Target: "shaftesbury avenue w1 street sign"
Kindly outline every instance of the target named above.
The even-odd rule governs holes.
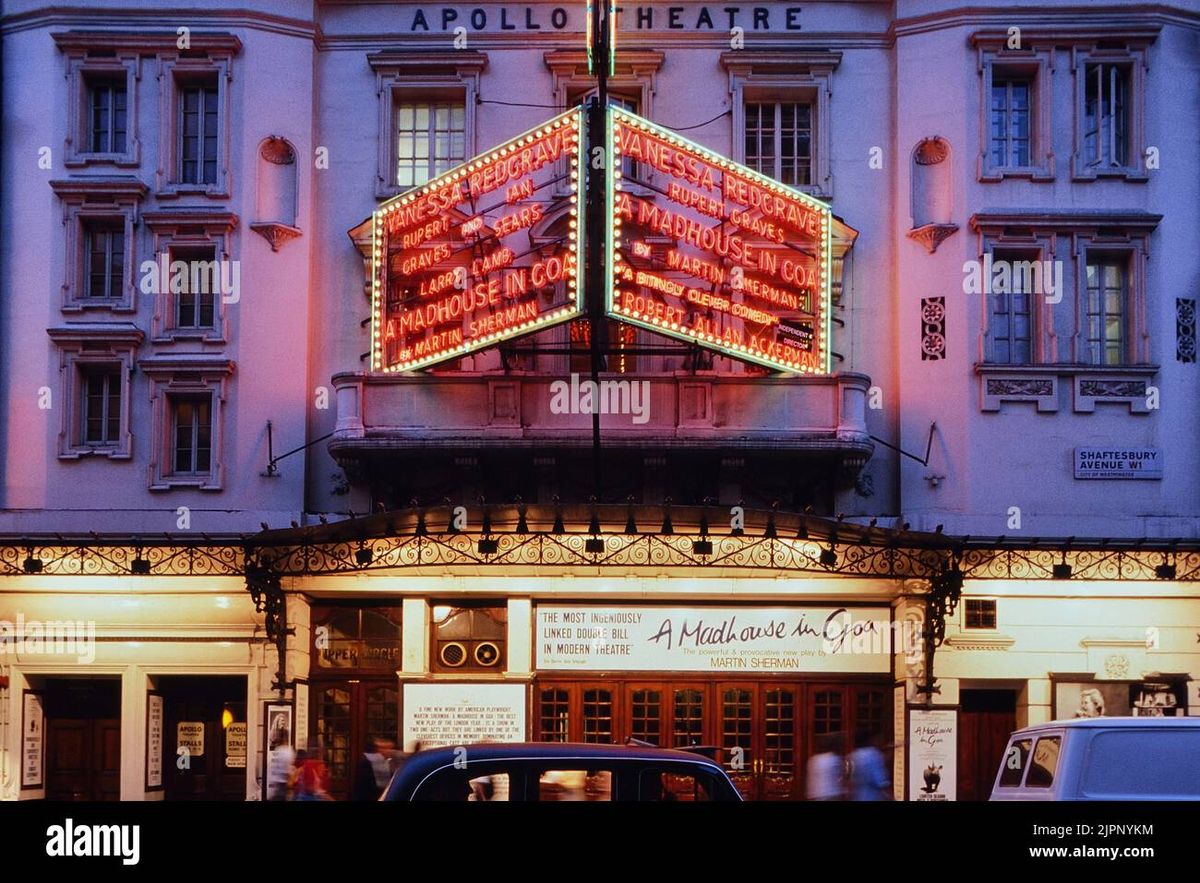
[[[582,217],[578,204],[582,147],[582,111],[576,108],[439,176],[423,186],[381,204],[373,216],[372,368],[381,371],[404,371],[422,368],[566,321],[580,314]]]
[[[825,204],[701,147],[622,109],[609,107],[609,200],[610,216],[607,309],[616,318],[750,362],[786,372],[829,374],[830,209]]]

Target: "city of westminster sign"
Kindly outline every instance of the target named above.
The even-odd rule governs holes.
[[[597,79],[597,97],[471,159],[416,188],[379,205],[372,218],[372,371],[415,371],[571,320],[589,319],[593,381],[602,369],[609,320],[613,319],[783,373],[829,374],[831,213],[826,204],[696,144],[633,113],[607,103],[607,80],[616,70],[616,7],[613,0],[588,5],[588,72]]]

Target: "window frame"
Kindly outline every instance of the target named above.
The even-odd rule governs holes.
[[[151,403],[154,440],[149,467],[150,479],[149,489],[153,491],[188,488],[210,491],[221,491],[224,472],[222,452],[223,438],[223,411],[227,396],[228,379],[234,369],[234,362],[220,356],[184,355],[159,355],[140,360],[138,365],[151,381]],[[209,471],[205,472],[179,473],[174,470],[174,421],[173,402],[184,397],[202,397],[211,396],[210,424],[211,428]]]
[[[466,104],[459,105],[457,94],[417,93],[401,89],[396,96],[397,103],[393,117],[392,178],[394,185],[403,192],[424,185],[438,176],[466,162],[473,154],[468,152],[466,141]],[[424,161],[426,179],[408,184],[400,184],[398,180],[400,175],[400,144],[403,134],[398,124],[404,107],[427,108],[429,113],[429,122],[426,128],[426,136],[429,140],[431,149],[424,157],[417,157],[414,150],[412,171],[415,179],[420,161]],[[438,160],[432,144],[436,141],[438,130],[436,119],[438,110],[448,108],[452,115],[454,110],[461,108],[463,116],[463,157],[446,157],[447,167],[438,170]],[[412,130],[414,136],[419,136],[420,130],[414,126]],[[452,136],[454,131],[452,119],[449,132]]]
[[[826,201],[833,199],[831,119],[832,86],[834,75],[843,53],[835,51],[741,51],[722,52],[721,63],[728,70],[732,112],[732,160],[745,165],[745,105],[762,101],[811,103],[811,151],[811,184],[793,188]]]
[[[1077,238],[1075,327],[1072,341],[1074,362],[1094,371],[1105,371],[1144,366],[1150,363],[1150,337],[1148,319],[1146,286],[1147,282],[1145,243],[1131,238],[1096,235]],[[1123,319],[1123,339],[1121,343],[1121,362],[1114,364],[1092,361],[1089,334],[1089,299],[1087,269],[1096,257],[1108,264],[1115,259],[1125,265]]]
[[[995,631],[999,630],[998,600],[994,598],[979,598],[974,597],[964,599],[962,622],[962,628],[973,632],[980,631]],[[992,625],[971,624],[968,610],[971,602],[991,604],[991,611]]]
[[[1029,292],[1029,357],[1027,361],[1000,361],[996,355],[994,292],[987,290],[980,297],[984,301],[981,355],[983,365],[1009,368],[1029,367],[1047,363],[1053,348],[1054,310],[1046,296],[1033,291]],[[1016,239],[1001,237],[986,243],[984,258],[989,256],[993,266],[997,261],[1054,261],[1053,239]],[[991,289],[991,279],[984,279],[987,288]]]
[[[94,48],[54,36],[67,57],[67,128],[63,165],[68,168],[84,168],[90,165],[112,165],[118,167],[138,167],[141,162],[141,141],[139,137],[141,58],[138,52],[125,50],[109,56],[90,56],[89,50],[102,48],[98,42]],[[90,90],[93,81],[100,80],[124,80],[126,93],[126,132],[125,149],[121,151],[95,151],[91,149]]]
[[[96,178],[51,181],[51,187],[62,202],[65,233],[61,308],[62,312],[81,312],[89,310],[120,312],[134,312],[137,308],[135,279],[134,275],[137,262],[135,227],[138,221],[140,203],[147,191],[146,186],[131,178]],[[85,229],[92,223],[110,223],[124,225],[124,264],[120,294],[110,297],[92,297],[86,294],[87,282],[86,276],[88,237]]]
[[[59,393],[66,406],[60,408],[57,456],[60,460],[75,460],[87,457],[105,457],[115,460],[126,460],[132,457],[132,394],[135,352],[144,339],[143,333],[133,325],[122,323],[74,323],[47,329],[47,333],[58,350],[61,382]],[[82,399],[86,394],[86,374],[96,368],[117,368],[121,384],[119,428],[117,438],[111,443],[98,444],[84,441],[85,429],[83,425],[84,404]]]
[[[981,380],[981,411],[1001,411],[1005,402],[1035,402],[1039,412],[1056,412],[1059,407],[1059,387],[1071,388],[1075,413],[1092,413],[1096,402],[1124,404],[1132,414],[1150,414],[1145,393],[1160,368],[1151,359],[1152,351],[1148,282],[1149,243],[1163,216],[1145,211],[1054,213],[1039,211],[1004,210],[975,213],[969,223],[980,239],[979,259],[993,247],[1025,249],[1041,243],[1043,260],[1063,260],[1062,299],[1050,304],[1045,297],[1036,298],[1043,327],[1035,328],[1041,349],[1041,360],[1029,366],[989,363],[987,298],[980,298],[981,331],[975,372]],[[1121,365],[1096,365],[1087,361],[1086,269],[1089,254],[1124,255],[1128,260],[1127,348]]]
[[[1072,178],[1076,181],[1089,181],[1104,178],[1118,178],[1128,181],[1144,182],[1149,180],[1145,154],[1147,145],[1145,128],[1147,71],[1147,45],[1131,42],[1120,48],[1100,47],[1096,44],[1072,47],[1072,62],[1075,121],[1073,129],[1072,164]],[[1091,165],[1086,152],[1086,124],[1087,82],[1088,67],[1096,64],[1122,66],[1127,72],[1126,82],[1128,90],[1126,159],[1123,165]]]
[[[203,195],[212,198],[229,199],[232,193],[231,132],[231,85],[233,77],[233,50],[214,50],[201,57],[159,54],[160,108],[160,147],[156,172],[156,196],[166,199],[187,195]],[[217,91],[216,180],[211,183],[195,183],[182,180],[182,106],[184,90],[215,78]]]
[[[397,183],[397,109],[403,98],[430,99],[449,97],[462,100],[464,108],[464,153],[466,160],[477,155],[476,107],[480,74],[487,63],[487,55],[473,50],[414,52],[386,50],[369,54],[368,62],[375,73],[378,99],[377,165],[375,195],[377,199],[386,199],[408,191]]]
[[[1053,181],[1056,175],[1056,164],[1053,142],[1053,99],[1054,51],[1052,46],[1033,46],[1020,50],[1009,50],[1003,41],[974,34],[973,39],[977,47],[977,66],[980,77],[980,147],[977,159],[977,179],[982,182],[999,182],[1007,178],[1026,178],[1033,181]],[[1024,166],[998,165],[992,160],[991,102],[994,83],[1001,78],[1022,78],[1030,80],[1030,135],[1029,164]]]
[[[214,261],[230,264],[238,259],[235,251],[237,237],[233,235],[238,225],[238,217],[230,212],[185,210],[145,212],[143,219],[150,233],[152,249],[149,258],[154,261],[158,288],[162,287],[161,270],[163,255],[167,256],[168,275],[175,250],[212,249]],[[214,294],[214,314],[212,327],[180,327],[177,323],[178,295],[168,290],[153,294],[154,308],[151,318],[151,340],[156,343],[169,343],[177,341],[198,341],[203,343],[224,344],[228,339],[228,313],[226,305],[240,299],[240,292],[228,300],[222,295]]]
[[[788,96],[781,97],[780,96],[745,96],[742,105],[743,128],[741,138],[744,164],[758,172],[790,187],[803,191],[813,186],[812,180],[815,170],[815,157],[816,127],[814,102],[807,100],[798,100]],[[782,172],[784,162],[783,139],[783,109],[785,105],[798,109],[806,108],[808,112],[808,131],[809,153],[805,161],[808,167],[809,183],[802,184],[783,180]],[[745,158],[746,142],[749,134],[746,130],[747,109],[751,106],[772,108],[774,120],[769,130],[760,126],[759,133],[771,132],[774,169],[769,171],[756,167],[754,163]],[[791,158],[798,165],[801,158],[797,153]]]

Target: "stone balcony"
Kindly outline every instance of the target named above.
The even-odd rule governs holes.
[[[625,413],[601,413],[601,435],[607,449],[702,449],[803,454],[835,460],[856,472],[875,449],[867,433],[865,416],[869,377],[850,372],[819,378],[681,372],[667,375],[603,375],[602,380],[646,385],[605,390],[609,402],[626,404]],[[416,450],[483,451],[490,449],[586,449],[592,445],[591,413],[579,409],[581,389],[559,375],[529,372],[404,375],[357,372],[335,375],[337,421],[329,452],[343,464],[362,458]]]

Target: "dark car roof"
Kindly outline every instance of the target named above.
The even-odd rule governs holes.
[[[405,792],[414,787],[434,771],[464,760],[469,764],[475,764],[516,760],[575,760],[686,764],[703,767],[724,774],[722,767],[714,761],[702,755],[680,750],[632,745],[580,743],[525,742],[521,743],[479,743],[435,748],[418,752],[409,757],[386,790],[388,793]]]
[[[613,744],[544,742],[525,742],[521,743],[479,743],[430,749],[411,755],[404,769],[426,766],[433,768],[453,762],[461,756],[459,752],[465,749],[468,762],[483,762],[512,759],[615,759],[637,761],[686,761],[720,768],[717,763],[701,754],[675,749]]]

